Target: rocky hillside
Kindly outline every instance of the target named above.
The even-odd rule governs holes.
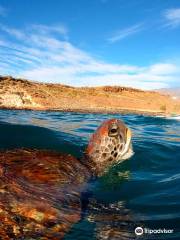
[[[138,112],[161,113],[180,113],[180,101],[172,99],[170,96],[164,95],[157,92],[148,91],[144,91],[136,89],[116,86],[114,87],[110,86],[100,87],[85,87],[79,88],[58,84],[48,84],[28,81],[23,79],[17,79],[7,76],[0,76],[0,108],[26,109],[41,110],[56,110],[73,111],[114,112],[123,111]]]

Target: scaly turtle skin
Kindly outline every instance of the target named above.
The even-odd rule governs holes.
[[[87,188],[87,183],[91,178],[100,176],[112,165],[130,157],[132,155],[131,142],[131,134],[129,130],[121,120],[112,119],[104,122],[92,136],[89,143],[83,159],[79,160],[72,156],[54,152],[41,150],[19,149],[0,152],[0,239],[4,240],[15,239],[24,239],[28,240],[33,239],[47,239],[57,240],[62,239],[64,235],[71,227],[75,223],[81,219],[81,193]]]

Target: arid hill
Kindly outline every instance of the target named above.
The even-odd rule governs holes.
[[[115,86],[93,87],[82,87],[78,88],[59,84],[49,84],[34,82],[22,79],[18,79],[8,76],[0,76],[0,108],[19,109],[46,110],[76,111],[103,112],[112,112],[127,111],[132,112],[157,113],[170,114],[168,113],[180,114],[180,101],[172,99],[172,97],[151,91],[144,91],[137,89]]]

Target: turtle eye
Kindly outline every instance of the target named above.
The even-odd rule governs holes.
[[[117,136],[118,134],[118,128],[117,123],[116,125],[115,123],[111,125],[109,129],[109,136]]]
[[[114,134],[115,133],[117,132],[117,129],[112,128],[110,131],[110,133]]]

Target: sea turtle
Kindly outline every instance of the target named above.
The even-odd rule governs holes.
[[[111,119],[103,122],[102,124],[91,137],[83,158],[78,160],[73,156],[45,150],[27,149],[20,149],[1,151],[0,154],[0,239],[4,240],[13,239],[24,239],[28,240],[33,239],[47,239],[58,240],[63,238],[66,232],[68,232],[72,225],[81,219],[81,194],[87,187],[89,181],[104,174],[111,165],[118,163],[128,158],[132,155],[131,132],[121,120]]]

